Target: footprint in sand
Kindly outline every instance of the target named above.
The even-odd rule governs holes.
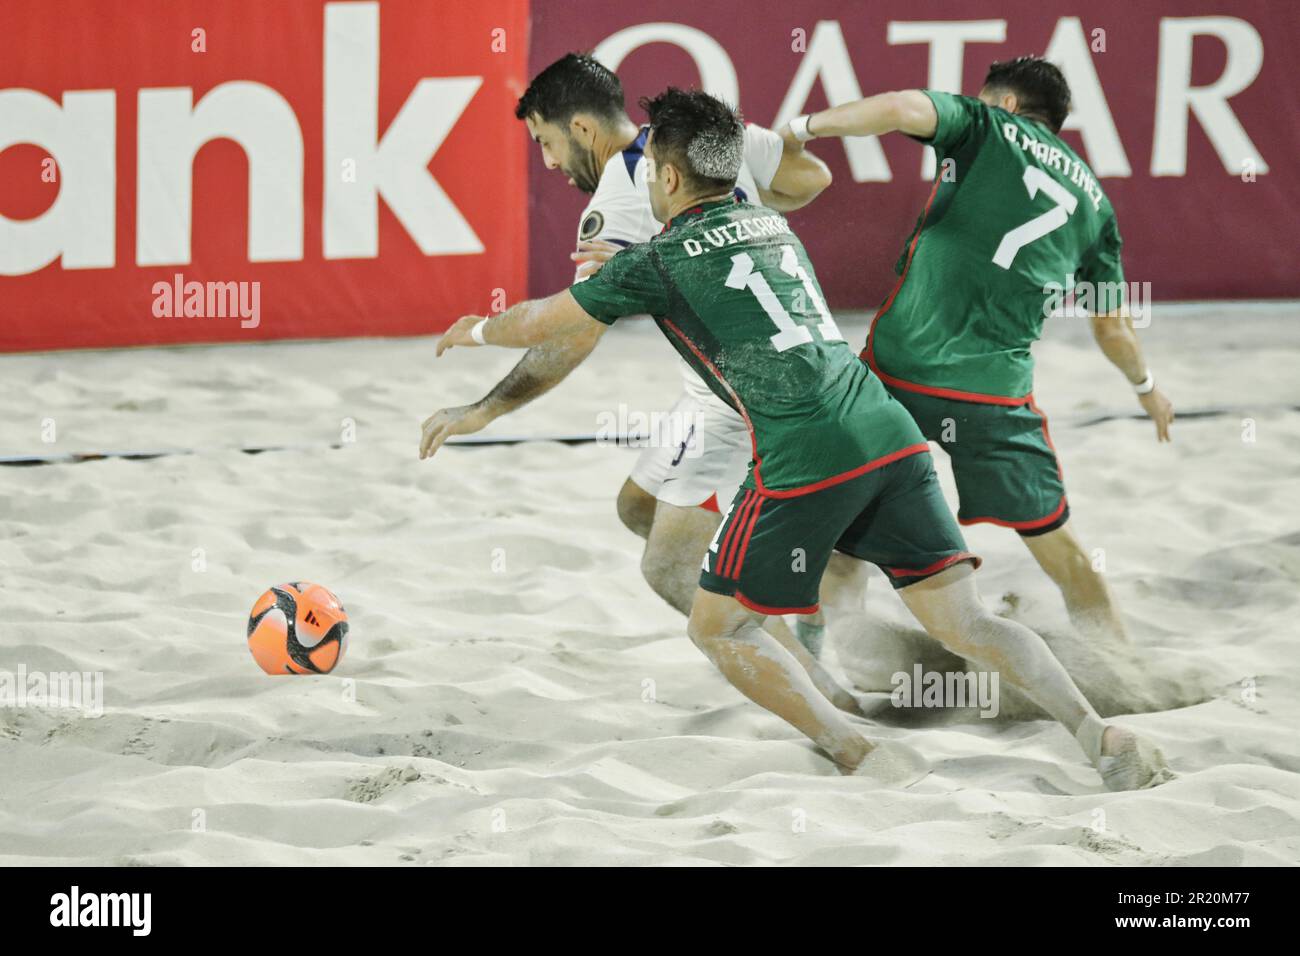
[[[706,835],[712,837],[718,837],[725,836],[739,832],[739,828],[735,825],[727,821],[719,819],[712,822],[704,828]]]
[[[245,526],[241,531],[246,542],[254,551],[274,551],[298,555],[311,552],[313,549],[299,536],[292,534],[278,536],[264,523],[259,522]]]
[[[156,412],[165,411],[168,406],[167,399],[162,397],[142,400],[132,399],[120,401],[112,405],[113,411],[142,412]]]
[[[421,773],[413,767],[404,768],[389,767],[377,774],[350,782],[344,794],[345,799],[360,803],[368,803],[376,801],[389,792],[410,783],[420,780]]]
[[[151,735],[147,732],[151,729],[149,721],[141,723],[124,745],[122,751],[122,755],[146,755],[153,749],[153,742],[149,739]]]

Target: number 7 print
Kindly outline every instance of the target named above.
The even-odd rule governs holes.
[[[1009,271],[1019,249],[1063,226],[1077,207],[1078,198],[1039,168],[1030,166],[1025,169],[1023,180],[1031,199],[1035,199],[1040,189],[1058,204],[1045,213],[1007,232],[1003,237],[993,257],[993,263]]]

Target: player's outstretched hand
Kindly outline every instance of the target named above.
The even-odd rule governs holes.
[[[419,456],[421,460],[432,457],[447,439],[453,435],[471,434],[480,430],[488,424],[490,419],[476,404],[440,410],[423,422]]]
[[[1175,417],[1173,405],[1159,388],[1155,388],[1151,392],[1139,396],[1139,400],[1143,408],[1156,426],[1158,442],[1171,442],[1170,427]]]
[[[455,346],[462,346],[477,347],[478,343],[473,340],[471,332],[475,325],[485,317],[472,314],[462,317],[443,334],[436,348],[436,357],[440,357],[446,350]]]
[[[571,259],[578,264],[577,274],[579,278],[586,278],[596,273],[614,255],[621,250],[621,246],[605,240],[584,240],[578,244],[577,250],[571,254]]]

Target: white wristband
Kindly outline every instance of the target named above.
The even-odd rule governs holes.
[[[1133,386],[1135,393],[1139,395],[1146,395],[1153,391],[1155,387],[1154,379],[1152,373],[1148,370],[1143,381]]]
[[[484,346],[488,345],[484,336],[484,327],[490,319],[484,318],[473,326],[470,333],[472,340],[480,346]]]
[[[810,115],[804,114],[790,121],[789,125],[793,134],[798,141],[802,143],[807,142],[815,138],[809,129]]]

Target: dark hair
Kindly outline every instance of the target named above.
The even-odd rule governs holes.
[[[661,162],[671,162],[696,188],[723,190],[733,188],[743,160],[744,142],[744,124],[738,111],[720,100],[701,91],[684,91],[671,87],[654,98],[641,98],[640,105],[647,112],[652,133],[655,158]]]
[[[1071,95],[1067,81],[1058,67],[1042,58],[1033,56],[1022,56],[1013,60],[992,63],[984,82],[985,88],[995,88],[1014,93],[1019,101],[1021,113],[1031,114],[1045,121],[1054,133],[1059,132],[1070,111]]]
[[[589,113],[603,120],[615,120],[626,111],[623,90],[617,75],[586,53],[569,53],[544,69],[533,79],[516,104],[515,117],[521,120],[535,114],[546,122],[564,126],[579,112]]]

